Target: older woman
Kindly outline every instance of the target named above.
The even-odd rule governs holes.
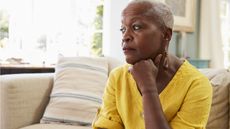
[[[97,115],[93,123],[93,128],[96,129],[169,129],[204,129],[208,119],[211,104],[212,90],[209,82],[207,78],[185,60],[181,60],[174,56],[168,53],[168,47],[172,36],[173,22],[173,17],[172,13],[168,7],[162,3],[146,1],[131,1],[122,13],[122,21],[121,30],[123,38],[122,41],[123,51],[125,55],[127,64],[113,70],[110,74],[103,98],[103,103],[98,111]]]

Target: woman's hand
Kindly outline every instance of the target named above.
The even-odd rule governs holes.
[[[144,60],[139,61],[129,68],[129,71],[132,75],[137,84],[138,87],[141,93],[142,94],[146,92],[155,92],[157,93],[156,79],[157,77],[159,65],[162,57],[162,54],[158,54],[153,63],[152,59]]]

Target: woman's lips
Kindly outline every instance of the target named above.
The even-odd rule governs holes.
[[[123,48],[124,55],[125,54],[133,53],[135,50],[136,49],[130,48]]]

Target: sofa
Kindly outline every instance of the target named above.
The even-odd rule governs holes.
[[[0,129],[89,129],[92,127],[76,126],[60,124],[39,124],[40,120],[49,101],[49,96],[52,89],[54,73],[34,73],[32,74],[16,74],[6,75],[0,76],[0,114],[1,118],[0,123]],[[212,84],[213,90],[213,98],[211,110],[209,119],[207,125],[207,129],[230,129],[230,120],[229,122],[230,115],[229,108],[230,98],[229,94],[230,90],[230,72],[225,69],[201,69],[200,71],[206,75],[210,80]],[[109,59],[109,72],[115,67],[122,63],[112,59]]]

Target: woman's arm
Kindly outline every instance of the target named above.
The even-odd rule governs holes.
[[[159,96],[157,92],[145,92],[147,93],[142,93],[143,104],[144,112],[145,125],[146,129],[170,129],[170,127],[165,117],[160,103]]]
[[[212,88],[209,81],[206,77],[201,77],[193,79],[190,83],[189,90],[187,91],[179,110],[174,117],[170,122],[167,121],[162,108],[159,97],[157,87],[156,78],[158,67],[157,63],[154,64],[150,61],[141,61],[133,66],[130,71],[136,82],[138,86],[139,90],[142,95],[145,125],[146,129],[171,129],[169,128],[178,129],[201,129],[205,128],[208,118],[210,110],[212,97]]]
[[[143,60],[133,65],[129,70],[137,83],[140,93],[141,91],[143,101],[144,115],[145,125],[146,129],[170,129],[169,123],[167,121],[164,115],[159,98],[156,81],[156,79],[158,72],[158,66],[159,66],[162,55],[160,53],[155,59],[154,64],[153,61],[151,59],[147,60]]]
[[[121,119],[116,107],[116,103],[115,92],[116,87],[115,86],[116,84],[114,80],[115,80],[115,71],[112,71],[109,76],[106,86],[103,96],[103,103],[100,108],[99,108],[95,118],[92,124],[93,129],[124,129],[124,127]]]

